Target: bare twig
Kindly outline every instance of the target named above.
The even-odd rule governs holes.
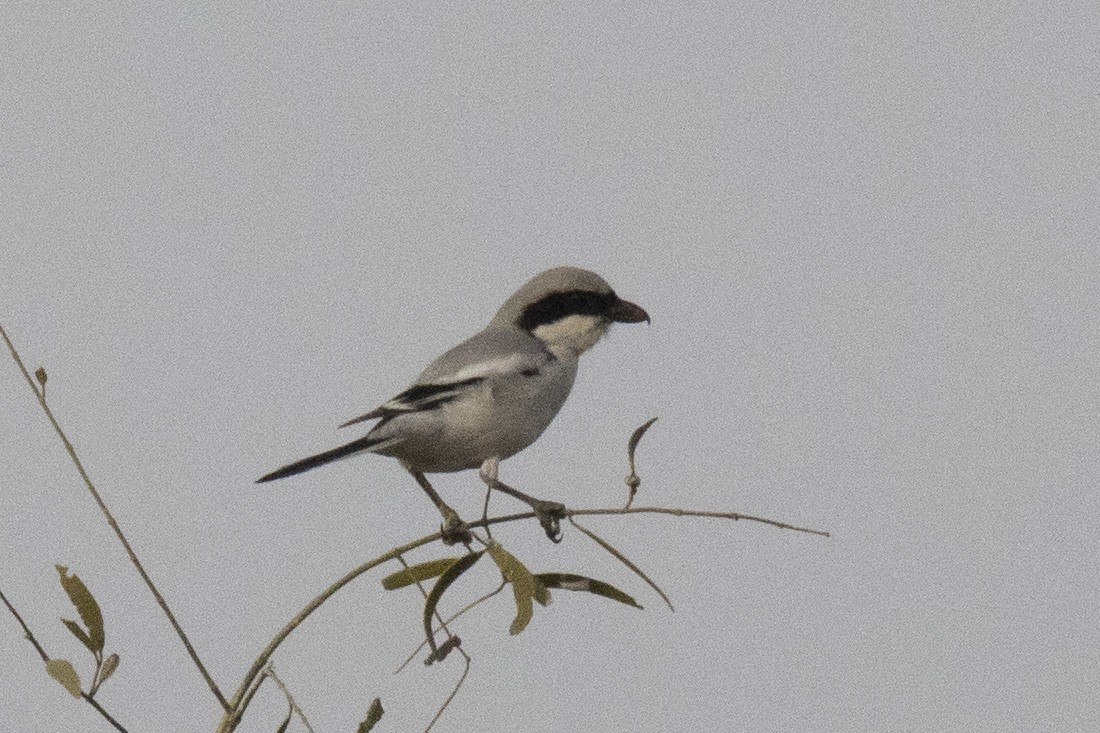
[[[228,710],[229,704],[196,652],[189,639],[140,561],[134,550],[95,487],[71,443],[45,400],[44,393],[37,388],[33,379],[5,330],[0,324],[0,333],[8,347],[13,358],[39,402],[42,409],[57,433],[88,490],[123,546],[130,560],[151,592],[180,639],[189,655],[223,709]],[[44,391],[44,378],[42,386]]]
[[[660,587],[645,574],[642,570],[619,551],[607,542],[590,530],[579,524],[573,517],[568,517],[571,524],[598,544],[604,549],[625,565],[644,581],[663,599],[670,609],[674,611],[674,608],[669,598]]]
[[[660,507],[632,507],[626,508],[565,509],[564,517],[607,515],[612,516],[638,514],[660,514],[684,517],[703,517],[760,523],[783,529],[825,537],[831,537],[830,532],[790,524],[757,516],[733,512],[720,512]],[[538,519],[536,512],[523,512],[507,515],[503,515],[485,520],[479,520],[466,524],[469,529],[518,521],[526,519]]]
[[[269,664],[265,671],[267,676],[269,676],[283,693],[292,711],[297,714],[306,729],[310,733],[315,733],[309,722],[304,712],[298,704],[285,684],[278,676],[275,672],[273,666]]]
[[[252,700],[258,692],[265,680],[269,678],[268,677],[266,666],[261,672],[251,683],[239,704],[235,709],[242,712],[248,708]],[[223,718],[222,726],[229,715],[228,712]],[[239,723],[239,714],[237,719]]]
[[[465,681],[471,666],[471,660],[469,656],[463,653],[465,664],[463,672],[456,685],[425,729],[425,733],[428,733],[436,723],[456,696]]]
[[[761,517],[733,512],[720,512],[657,507],[633,507],[620,509],[588,509],[568,510],[567,516],[621,515],[647,513],[652,513],[669,515],[681,517],[702,517],[752,522],[765,524],[778,528],[825,537],[831,537],[830,532],[790,524]]]
[[[95,698],[82,691],[81,697],[91,706],[110,724],[121,733],[127,733],[126,729],[105,710]]]
[[[43,648],[34,636],[30,629],[21,616],[4,594],[0,590],[0,599],[8,609],[23,629],[26,638],[33,646],[44,662],[49,662],[50,658]]]

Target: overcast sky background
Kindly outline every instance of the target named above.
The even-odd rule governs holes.
[[[251,483],[265,471],[348,438],[334,427],[400,391],[434,355],[480,329],[510,292],[542,268],[567,263],[594,269],[653,316],[653,326],[619,326],[584,359],[572,397],[542,440],[501,467],[506,482],[575,507],[622,503],[626,437],[639,422],[659,416],[640,453],[641,503],[757,514],[834,532],[829,540],[750,524],[651,517],[593,519],[586,523],[635,559],[674,599],[673,614],[637,579],[573,529],[554,547],[531,522],[499,530],[498,538],[534,570],[587,572],[635,594],[645,611],[559,590],[520,637],[507,636],[512,607],[507,593],[456,625],[474,668],[438,731],[1100,730],[1100,504],[1099,491],[1100,12],[1093,3],[650,4],[442,4],[12,3],[0,8],[0,317],[30,366],[49,370],[48,399],[128,535],[227,695],[276,630],[323,587],[359,563],[438,526],[436,511],[394,461],[369,456],[266,486]],[[120,667],[99,698],[132,732],[213,730],[219,710],[89,497],[13,363],[0,359],[0,584],[51,654],[91,666],[57,618],[72,615],[52,565],[69,564],[98,596]],[[285,643],[274,663],[319,732],[353,730],[376,694],[388,710],[379,731],[422,730],[461,673],[459,661],[390,673],[420,641],[418,594],[382,591],[375,572],[338,594]],[[6,611],[0,619],[0,730],[109,730],[105,722],[54,684]],[[480,511],[481,485],[470,472],[439,477],[435,485],[467,517]],[[274,731],[286,710],[279,691],[265,685],[240,730]],[[483,562],[444,603],[450,610],[495,585],[494,570]]]

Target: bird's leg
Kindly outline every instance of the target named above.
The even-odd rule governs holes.
[[[505,484],[498,479],[499,459],[490,458],[483,463],[479,472],[481,479],[491,488],[510,495],[528,504],[535,513],[548,538],[556,543],[561,541],[560,520],[566,516],[566,507],[560,503],[538,499]]]
[[[435,505],[440,512],[444,520],[441,529],[443,542],[448,545],[452,545],[460,543],[469,545],[472,541],[472,536],[465,524],[456,511],[447,504],[431,485],[424,474],[410,469],[410,472]]]

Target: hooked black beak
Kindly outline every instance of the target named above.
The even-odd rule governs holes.
[[[614,322],[629,323],[637,323],[643,321],[650,323],[650,319],[646,311],[639,306],[631,302],[622,299],[618,299],[606,313]]]

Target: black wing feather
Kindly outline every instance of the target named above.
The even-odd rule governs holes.
[[[415,384],[394,397],[385,404],[363,415],[344,423],[339,427],[344,427],[361,422],[377,418],[385,419],[404,413],[424,411],[434,409],[456,398],[461,390],[484,381],[485,377],[475,377],[468,379],[454,382],[442,383]]]

